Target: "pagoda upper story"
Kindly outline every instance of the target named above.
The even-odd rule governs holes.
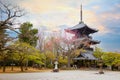
[[[69,33],[74,34],[73,38],[75,43],[76,43],[76,45],[84,44],[82,45],[89,47],[91,46],[89,45],[93,45],[101,43],[99,42],[101,41],[93,40],[91,35],[90,37],[90,34],[92,34],[96,32],[98,32],[98,30],[91,28],[82,21],[82,6],[81,4],[81,9],[80,14],[81,12],[80,18],[80,22],[76,25],[65,30],[65,31]]]
[[[72,27],[67,29],[66,31],[70,33],[75,34],[76,39],[77,38],[80,38],[86,36],[90,36],[88,35],[96,32],[98,32],[98,30],[88,27],[85,23],[84,25],[84,22],[80,22],[80,23]]]

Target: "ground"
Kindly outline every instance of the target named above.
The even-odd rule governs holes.
[[[48,71],[49,72],[45,72],[31,73],[4,73],[0,74],[0,80],[120,80],[120,72],[112,71],[105,71],[105,74],[97,74],[98,71],[91,71],[75,70],[69,70],[67,71],[61,71],[57,73],[56,71],[56,73]]]

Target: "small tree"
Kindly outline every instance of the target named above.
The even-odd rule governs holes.
[[[99,73],[102,74],[104,73],[102,68],[103,66],[103,59],[104,51],[103,53],[102,49],[96,47],[95,50],[94,55],[97,59],[98,57],[98,61],[100,68],[100,69]]]
[[[40,65],[45,65],[45,61],[44,63],[45,59],[45,55],[42,53],[39,52],[41,51],[37,51],[37,52],[32,54],[31,56],[30,54],[28,60],[33,62],[32,66],[34,67],[34,64],[38,64],[39,66],[39,67],[37,66],[35,67],[41,68],[40,67]]]
[[[99,59],[103,59],[102,58],[104,54],[104,51],[103,53],[102,49],[96,47],[94,52],[94,56]]]
[[[117,69],[120,70],[120,54],[118,52],[115,57],[115,59],[113,63],[113,65],[114,65],[119,68]]]
[[[105,54],[104,53],[103,59],[104,63],[108,66],[112,66],[115,59],[115,54],[111,53],[113,52],[109,52]]]
[[[104,62],[107,66],[111,66],[112,71],[113,70],[112,66],[114,65],[115,66],[120,66],[120,54],[113,52],[106,52],[108,53],[104,54],[103,59]]]
[[[72,61],[73,55],[75,56],[74,53],[75,55],[75,50],[77,50],[76,44],[75,46],[73,43],[73,39],[70,39],[66,37],[67,38],[62,38],[62,43],[64,43],[64,45],[62,47],[63,51],[66,51],[66,55],[68,60],[67,61],[67,67],[70,68],[71,66],[70,65]]]
[[[12,49],[8,48],[10,49],[5,50],[1,52],[0,53],[0,59],[3,63],[3,72],[7,71],[6,70],[6,64],[8,60],[12,58],[13,54],[12,53]]]
[[[115,66],[120,66],[120,54],[118,53],[115,54],[115,59],[113,63]]]
[[[28,44],[26,43],[17,42],[14,44],[10,46],[14,46],[15,51],[14,52],[14,59],[18,61],[18,62],[20,66],[22,72],[23,70],[23,65],[26,60],[27,59],[28,59],[30,55],[33,55],[31,54],[36,52],[36,49]]]
[[[46,51],[45,55],[46,59],[46,67],[51,68],[53,67],[53,62],[55,59],[55,54],[54,56],[53,52],[49,51]]]
[[[58,61],[59,61],[60,68],[61,67],[65,68],[63,67],[66,66],[67,66],[68,61],[67,56],[65,57],[60,56]]]

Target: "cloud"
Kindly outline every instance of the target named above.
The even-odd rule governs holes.
[[[89,24],[87,25],[91,27],[99,30],[100,34],[105,34],[109,32],[109,29],[107,28],[106,27],[103,23],[102,25],[102,21],[100,17],[99,19],[98,13],[97,15],[94,11],[88,10],[84,10],[84,20],[86,24]]]
[[[58,29],[56,28],[60,25],[64,25],[63,24],[70,26],[73,26],[77,24],[78,24],[79,20],[79,14],[80,16],[79,9],[80,8],[76,8],[65,6],[58,6],[56,10],[54,11],[49,10],[51,9],[43,11],[42,12],[39,10],[39,11],[34,11],[36,12],[34,13],[30,13],[34,15],[30,15],[31,17],[31,19],[29,19],[33,22],[31,23],[38,24],[35,26],[39,25],[43,25],[48,26],[50,30],[51,30]],[[102,25],[98,17],[97,18],[97,13],[96,15],[93,11],[87,10],[83,10],[84,14],[83,12],[83,17],[85,18],[83,18],[85,23],[89,25],[88,26],[90,25],[91,27],[96,28],[100,30],[100,32],[104,34],[104,33],[108,32],[108,31],[104,25]],[[27,4],[26,6],[28,6]],[[39,13],[39,12],[40,11],[40,14]]]
[[[120,11],[118,14],[117,11],[113,12],[112,11],[110,12],[106,12],[101,15],[101,18],[104,20],[119,20],[120,18]]]
[[[91,7],[95,10],[84,9],[87,5],[88,4],[94,1],[95,0],[82,0],[84,1],[76,0],[77,1],[71,0],[33,0],[35,1],[31,0],[20,0],[22,1],[17,0],[15,1],[14,2],[14,3],[18,3],[21,7],[25,8],[29,13],[28,12],[27,16],[23,17],[21,20],[22,22],[27,21],[31,21],[29,22],[33,23],[35,28],[38,28],[43,25],[48,26],[49,30],[54,30],[58,29],[59,25],[64,25],[64,24],[69,26],[73,26],[77,24],[78,24],[79,20],[79,14],[80,16],[79,10],[79,6],[81,3],[81,1],[84,5],[83,6],[83,18],[85,23],[89,26],[93,28],[99,29],[100,33],[104,34],[109,32],[109,28],[107,27],[105,26],[107,25],[102,24],[103,20],[107,20],[108,17],[113,16],[115,17],[112,17],[118,19],[119,13],[118,15],[114,15],[109,13],[110,14],[106,13],[102,13],[100,18],[98,14],[96,14],[97,9],[101,9],[102,8],[98,5],[94,5]],[[118,3],[116,6],[120,7],[119,6]]]
[[[95,0],[88,0],[90,1],[86,0],[81,1],[83,0],[75,0],[77,1],[71,0],[33,0],[35,1],[31,0],[24,0],[22,1],[21,1],[20,5],[24,7],[28,10],[34,13],[43,13],[48,12],[59,11],[63,10],[61,11],[66,10],[65,7],[75,7],[80,6],[81,2],[82,2],[82,3],[87,5],[89,2],[93,1]]]
[[[26,0],[20,3],[20,5],[24,7],[28,10],[33,13],[44,13],[49,11],[53,11],[57,9],[58,8],[54,6],[58,6],[55,4],[57,4],[55,0],[33,0],[35,1],[31,0]]]
[[[97,10],[101,8],[101,7],[97,5],[92,7],[94,10]]]
[[[118,33],[116,34],[120,34],[120,32],[118,31],[120,28],[119,24],[120,26],[120,14],[119,7],[117,6],[113,6],[115,7],[111,8],[111,10],[103,12],[103,13],[99,15],[100,17],[101,23],[106,26],[107,29],[109,29],[109,33],[116,33],[117,30]]]

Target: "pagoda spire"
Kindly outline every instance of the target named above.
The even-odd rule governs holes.
[[[80,23],[83,22],[82,19],[82,3],[80,6]]]

